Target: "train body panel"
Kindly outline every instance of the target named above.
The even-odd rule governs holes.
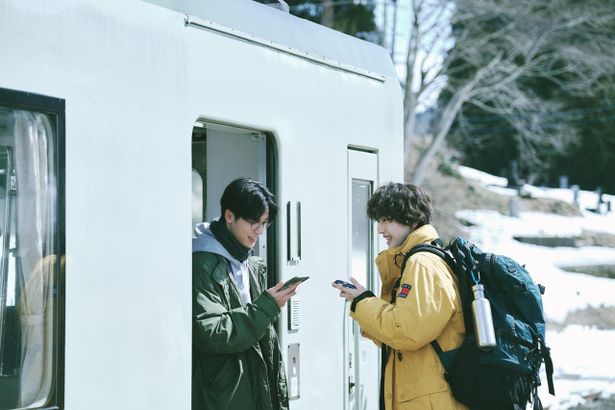
[[[347,278],[353,265],[352,180],[372,191],[382,182],[402,179],[402,126],[401,89],[384,50],[258,4],[241,2],[242,17],[266,15],[289,26],[304,26],[332,44],[325,59],[313,50],[300,54],[302,39],[285,51],[278,47],[283,39],[267,39],[265,29],[253,35],[226,25],[231,21],[214,22],[206,14],[192,15],[178,2],[109,2],[60,0],[56,2],[7,0],[0,7],[0,89],[53,97],[65,101],[65,131],[60,154],[64,159],[64,226],[60,228],[66,256],[64,279],[57,282],[59,302],[54,349],[59,355],[54,367],[55,386],[50,394],[64,409],[190,409],[191,373],[191,232],[194,220],[195,192],[203,192],[200,216],[208,220],[217,215],[216,196],[231,178],[245,175],[264,180],[274,191],[282,212],[257,249],[267,260],[271,274],[282,281],[297,275],[311,277],[281,314],[279,324],[283,352],[300,352],[297,368],[288,367],[293,397],[291,409],[377,408],[377,397],[348,383],[360,383],[357,363],[348,369],[348,355],[357,352],[345,304],[330,285],[333,280]],[[383,246],[370,225],[368,250],[369,274],[375,277],[373,258]],[[198,145],[207,140],[202,170],[194,163]],[[334,58],[337,43],[349,47],[338,52],[346,57],[336,66]],[[377,363],[376,350],[367,350],[371,368]],[[371,167],[369,177],[359,176],[364,167]],[[361,405],[361,394],[368,406]]]

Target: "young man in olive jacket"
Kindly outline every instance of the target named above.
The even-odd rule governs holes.
[[[250,255],[258,238],[275,219],[277,207],[270,191],[258,182],[247,179],[237,179],[228,185],[221,198],[221,217],[210,224],[197,224],[193,241],[193,315],[192,410],[288,410],[287,384],[277,335],[273,325],[280,313],[280,309],[295,292],[296,285],[282,291],[283,281],[268,290],[266,266],[262,259]]]
[[[390,183],[379,188],[368,202],[368,216],[378,222],[378,232],[387,241],[388,249],[378,255],[376,262],[382,281],[381,296],[377,297],[351,278],[357,289],[350,289],[334,284],[341,296],[351,301],[351,315],[359,324],[364,335],[378,343],[383,350],[383,379],[381,385],[381,408],[388,410],[420,410],[427,409],[450,410],[467,409],[455,400],[444,377],[444,368],[431,343],[435,339],[444,351],[453,350],[462,344],[465,332],[460,296],[455,278],[447,264],[435,255],[423,251],[410,257],[402,273],[400,267],[404,254],[418,244],[429,243],[439,237],[431,224],[431,201],[421,188],[410,184]],[[399,285],[395,287],[396,281],[401,277]]]

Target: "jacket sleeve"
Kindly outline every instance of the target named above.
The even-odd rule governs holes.
[[[395,305],[376,297],[367,298],[357,304],[355,310],[351,315],[360,325],[364,333],[397,350],[418,350],[438,337],[454,313],[455,307],[455,290],[451,283],[441,283],[444,276],[443,267],[438,266],[429,258],[419,254],[409,260],[402,276]],[[408,291],[400,294],[403,285]]]
[[[203,280],[204,275],[197,275],[193,280],[193,338],[196,349],[209,353],[234,353],[243,351],[258,343],[261,338],[268,332],[270,326],[280,313],[280,309],[271,295],[266,290],[247,305],[228,310],[220,292],[221,286],[212,280]],[[192,269],[200,269],[197,265]]]
[[[361,328],[361,336],[372,341],[377,347],[381,347],[381,345],[382,343],[376,338],[367,333]]]

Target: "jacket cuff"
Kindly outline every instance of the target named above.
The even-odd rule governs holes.
[[[356,305],[362,300],[369,297],[375,297],[375,296],[372,291],[367,290],[355,297],[354,297],[351,303],[351,307],[350,308],[352,312],[355,312]]]
[[[269,292],[265,291],[255,299],[253,303],[259,306],[262,310],[266,312],[268,316],[272,319],[276,319],[279,315],[281,310],[277,303],[273,297]]]

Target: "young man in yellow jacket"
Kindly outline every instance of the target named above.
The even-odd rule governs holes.
[[[376,260],[382,283],[381,294],[378,298],[351,277],[356,289],[334,284],[342,296],[351,302],[351,315],[359,324],[364,335],[379,344],[383,350],[383,382],[381,386],[381,409],[388,410],[436,409],[440,410],[467,409],[455,400],[444,377],[444,367],[430,342],[436,340],[444,352],[460,347],[465,335],[464,322],[459,291],[453,273],[443,260],[432,254],[425,252],[418,253],[409,258],[402,273],[400,267],[405,253],[417,245],[431,242],[438,238],[436,230],[430,225],[432,209],[430,199],[421,188],[410,184],[390,183],[379,188],[368,202],[368,216],[378,222],[378,232],[387,241],[388,249],[380,253]]]

